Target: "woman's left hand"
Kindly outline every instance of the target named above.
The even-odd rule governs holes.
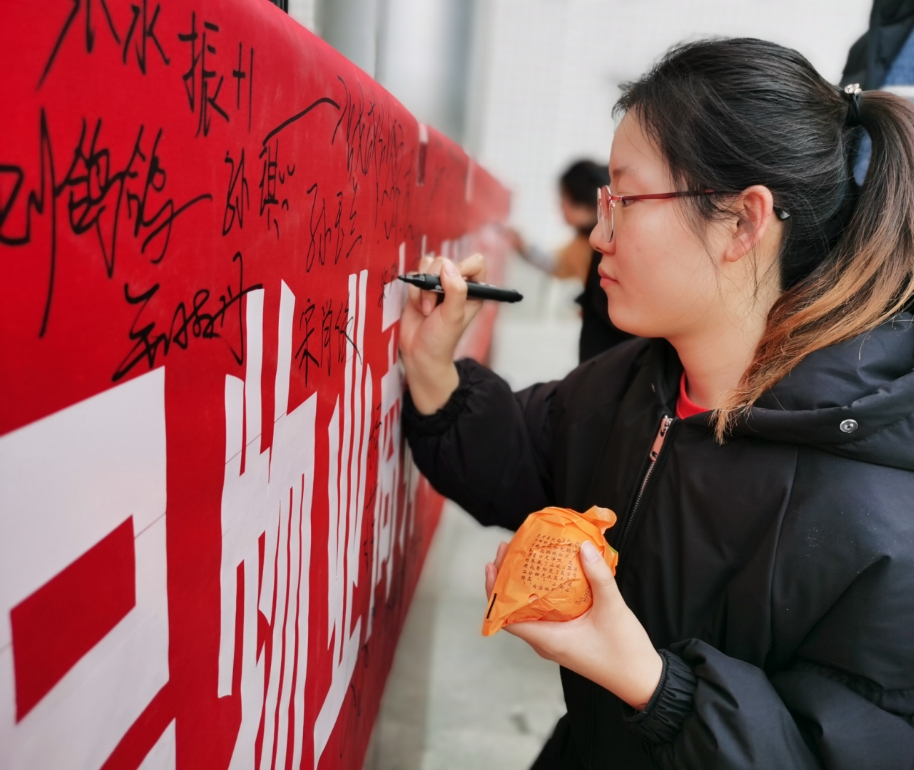
[[[626,604],[619,591],[611,570],[592,543],[585,541],[581,548],[581,561],[593,595],[593,605],[584,615],[568,622],[534,621],[511,624],[504,629],[529,643],[540,656],[557,663],[587,678],[617,695],[620,699],[639,710],[646,706],[659,683],[663,666],[662,659],[653,646],[644,628]],[[497,575],[507,549],[507,543],[500,543],[494,563],[486,564],[486,596],[491,597]]]

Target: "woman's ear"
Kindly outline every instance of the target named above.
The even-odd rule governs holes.
[[[770,190],[762,185],[755,185],[745,189],[734,201],[731,209],[736,217],[736,222],[730,233],[730,241],[724,253],[725,261],[736,262],[757,247],[767,234],[771,234],[772,228],[777,229],[780,223],[773,211],[773,197]]]

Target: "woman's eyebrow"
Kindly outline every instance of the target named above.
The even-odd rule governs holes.
[[[619,181],[621,177],[630,172],[630,168],[627,166],[622,166],[615,169],[610,169],[610,179],[611,183]]]

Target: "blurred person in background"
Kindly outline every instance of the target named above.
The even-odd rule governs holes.
[[[609,183],[607,168],[589,160],[580,160],[568,166],[559,179],[560,206],[565,222],[576,230],[575,238],[554,255],[538,246],[527,243],[517,230],[509,228],[508,234],[516,251],[531,264],[559,279],[578,279],[584,290],[575,300],[581,307],[582,324],[579,342],[579,362],[583,362],[632,337],[612,324],[607,308],[606,296],[601,287],[598,270],[601,254],[591,247],[589,236],[597,222],[596,190]]]
[[[537,770],[727,768],[864,770],[910,768],[914,762],[914,172],[914,108],[895,94],[831,86],[799,52],[755,39],[717,39],[675,47],[645,77],[624,87],[610,160],[611,188],[603,188],[591,243],[602,255],[599,272],[613,322],[637,337],[582,364],[564,379],[512,393],[507,383],[477,362],[452,360],[458,340],[481,303],[466,301],[466,278],[485,280],[485,260],[477,254],[457,265],[443,258],[424,260],[423,272],[440,272],[445,300],[412,290],[401,319],[400,347],[408,384],[403,427],[418,468],[434,486],[484,523],[516,529],[530,513],[551,505],[582,511],[596,504],[616,510],[620,521],[605,534],[620,556],[616,577],[590,544],[581,545],[580,563],[594,594],[590,610],[572,622],[521,622],[506,628],[560,666],[567,711],[534,766]],[[852,176],[862,128],[873,138],[873,159],[862,187]],[[490,594],[506,549],[503,543],[484,577]]]

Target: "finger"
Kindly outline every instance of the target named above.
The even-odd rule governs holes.
[[[442,270],[443,263],[445,262],[446,258],[442,256],[435,257],[426,257],[425,260],[428,260],[421,272],[432,275],[440,275]]]
[[[565,633],[564,623],[538,620],[511,624],[504,627],[505,630],[521,639],[531,646],[540,657],[549,660],[555,660],[557,651],[562,648],[561,636]]]
[[[464,309],[466,302],[467,284],[456,265],[451,260],[443,259],[440,276],[441,284],[444,291],[444,300],[440,305],[442,317],[450,323],[462,323],[464,318]]]
[[[409,304],[417,308],[420,308],[421,293],[420,289],[414,285],[408,284],[408,298]]]
[[[587,540],[582,543],[580,550],[580,558],[584,573],[590,583],[594,598],[594,607],[599,603],[618,600],[621,596],[614,577],[610,568],[597,548],[591,541]]]
[[[461,275],[466,279],[478,282],[484,282],[486,275],[486,261],[482,254],[478,253],[474,253],[459,263],[458,268]]]
[[[441,275],[443,264],[445,258],[440,256],[436,257],[427,256],[421,261],[423,265],[421,272],[432,275]],[[440,295],[433,292],[421,291],[421,308],[424,315],[428,316],[439,303]]]
[[[497,569],[493,563],[487,563],[485,566],[485,585],[486,595],[488,599],[491,599],[497,577]]]
[[[494,563],[496,570],[500,570],[501,566],[503,562],[509,546],[508,542],[501,542],[497,549],[496,557]]]
[[[408,287],[408,295],[409,303],[421,311],[424,315],[428,315],[422,304],[423,292],[417,287],[410,284]],[[416,272],[421,273],[427,273],[434,260],[434,255],[427,255],[420,258]]]
[[[413,285],[409,284],[407,286],[408,299],[410,303],[416,305],[420,297],[420,292],[419,288]]]

